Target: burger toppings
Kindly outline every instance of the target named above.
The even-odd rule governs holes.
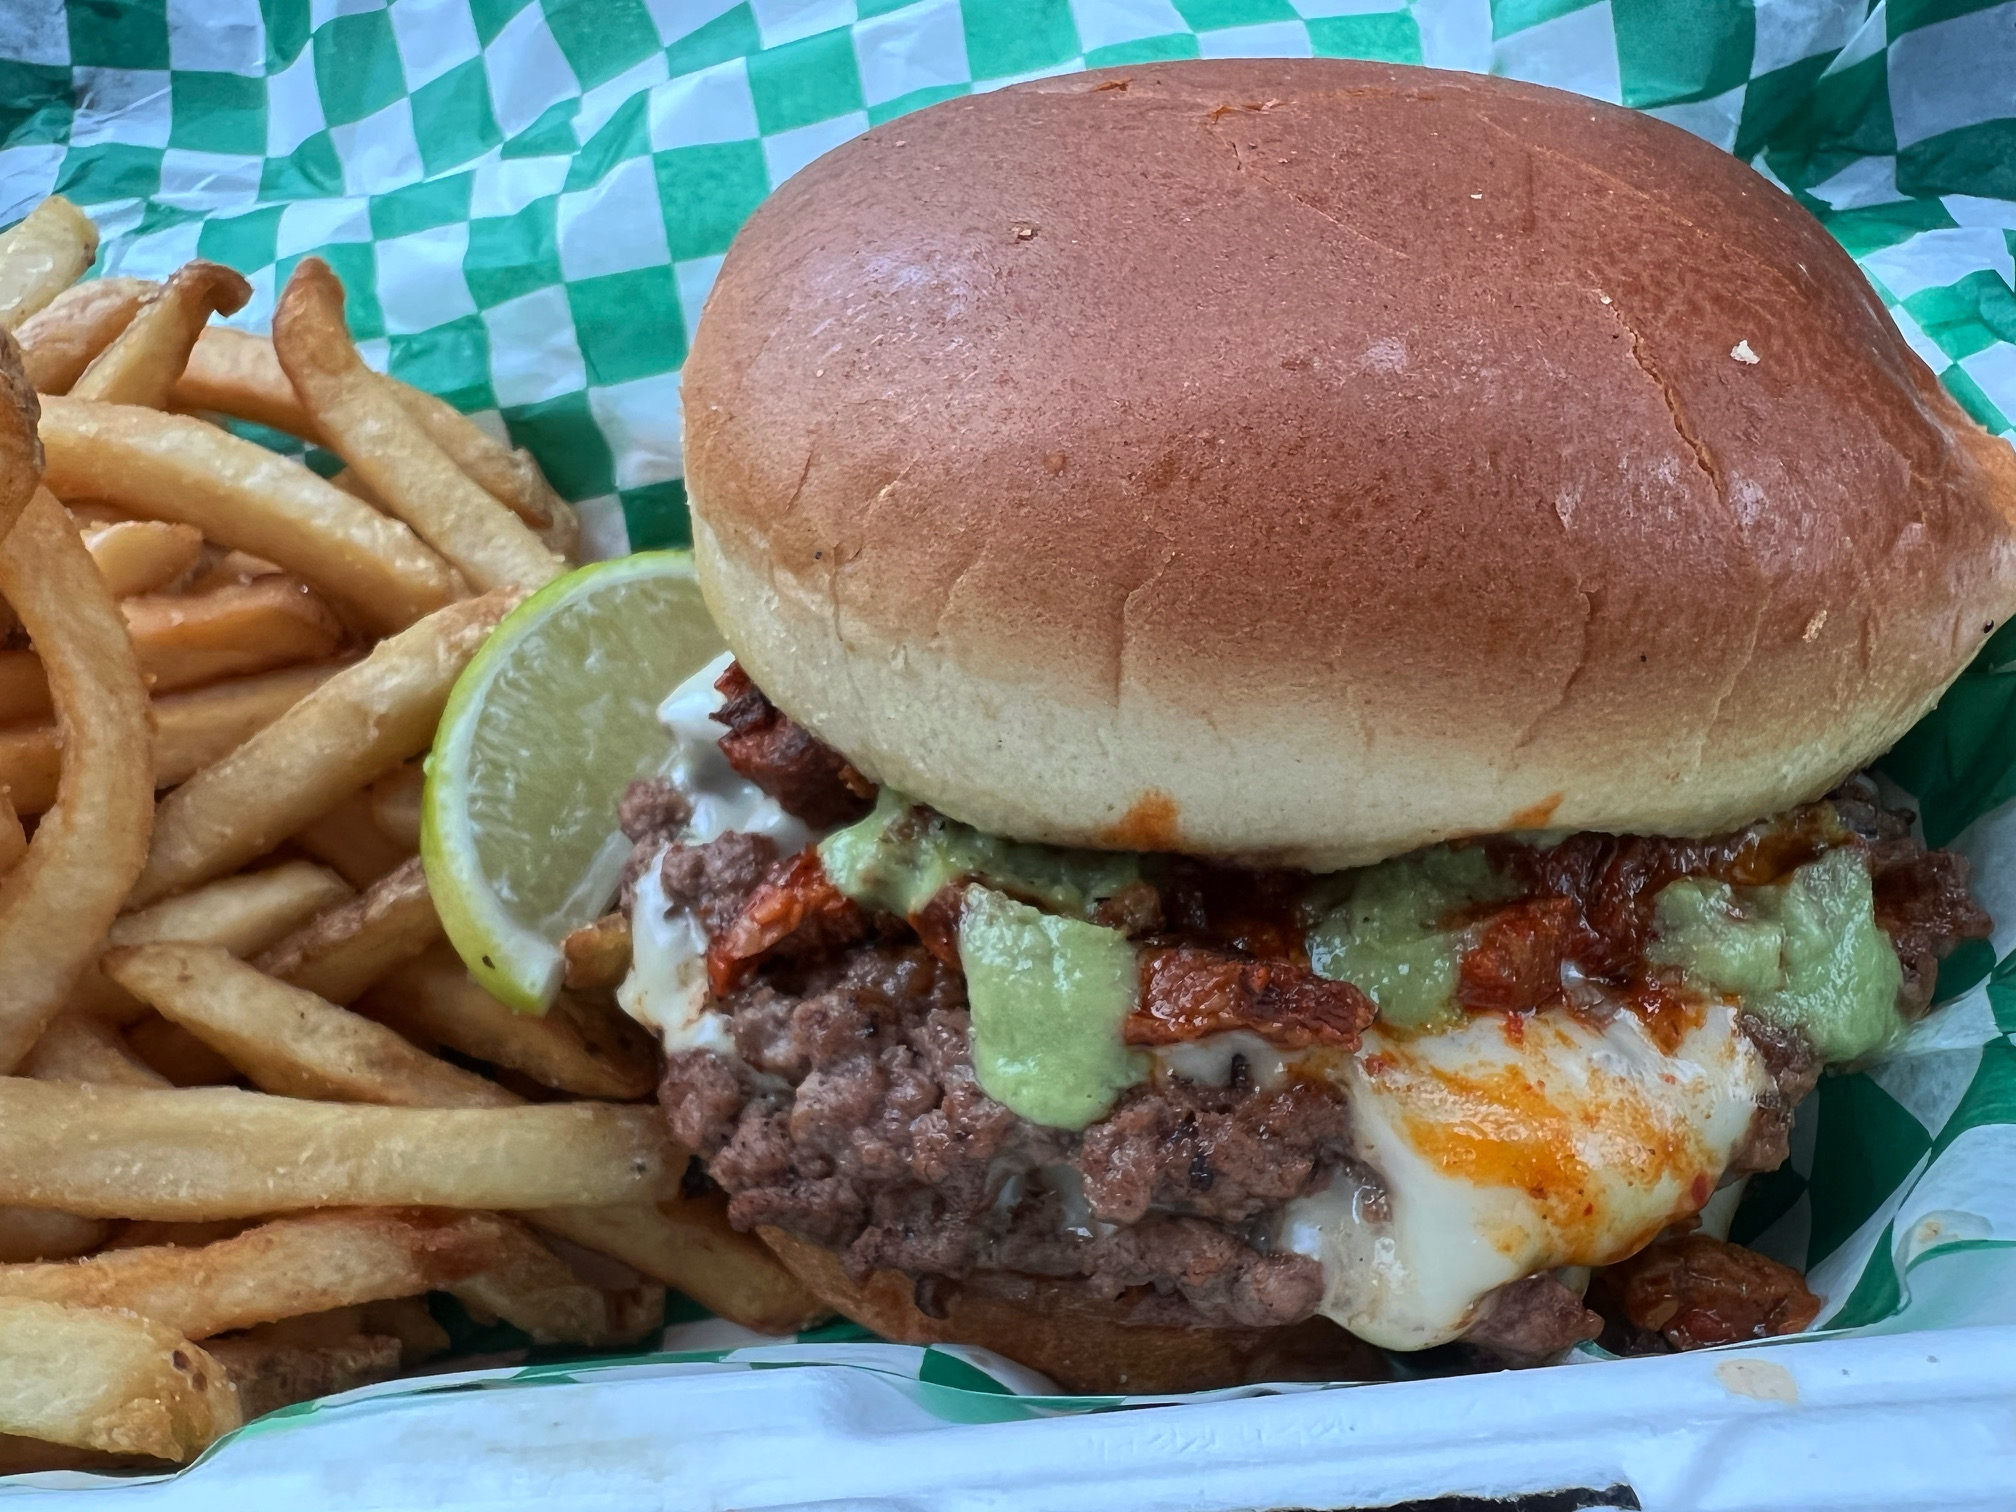
[[[1781,1160],[1790,1110],[1825,1062],[1871,1054],[1928,1002],[1938,957],[1988,923],[1966,894],[1964,861],[1925,850],[1861,788],[1716,841],[1577,835],[1553,844],[1448,844],[1331,877],[1006,841],[866,783],[727,665],[679,690],[664,708],[680,746],[671,788],[627,801],[635,964],[620,1001],[663,1031],[670,1056],[663,1098],[678,1136],[702,1152],[741,1226],[773,1223],[840,1250],[856,1275],[881,1267],[998,1286],[1004,1276],[1074,1277],[1140,1322],[1285,1323],[1319,1309],[1372,1343],[1411,1350],[1469,1333],[1514,1356],[1589,1335],[1589,1315],[1549,1271],[1617,1263],[1699,1209],[1726,1176]],[[1768,1272],[1708,1249],[1673,1249],[1651,1270],[1674,1303],[1664,1322],[1633,1321],[1683,1347],[1730,1328],[1801,1326],[1812,1314]]]
[[[1698,1233],[1658,1241],[1604,1273],[1602,1289],[1628,1326],[1624,1336],[1614,1341],[1621,1350],[1635,1353],[1743,1342],[1800,1331],[1812,1323],[1822,1306],[1797,1271],[1753,1251]]]

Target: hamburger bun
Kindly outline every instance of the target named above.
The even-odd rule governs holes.
[[[2016,602],[2016,457],[1974,425],[1906,346],[1854,263],[1811,217],[1741,162],[1665,122],[1561,92],[1492,78],[1325,60],[1160,64],[1046,80],[946,103],[867,132],[797,174],[754,214],[726,257],[684,371],[686,469],[703,590],[731,646],[762,690],[868,774],[979,828],[1033,840],[1247,857],[1320,868],[1365,862],[1456,835],[1551,828],[1678,834],[1717,832],[1818,794],[1889,746],[1927,709]]]

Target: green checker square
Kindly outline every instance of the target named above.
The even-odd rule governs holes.
[[[664,264],[631,271],[568,282],[566,292],[590,386],[604,387],[668,371],[683,362],[687,346],[672,269]]]
[[[211,153],[263,156],[265,147],[267,81],[226,72],[176,71],[170,73],[171,121],[170,147]]]
[[[578,96],[557,101],[549,107],[523,131],[503,143],[500,155],[506,158],[560,156],[573,154],[577,143],[570,123],[581,107]]]
[[[126,234],[135,239],[152,235],[176,226],[202,222],[205,212],[187,207],[152,200],[144,208],[138,223]]]
[[[754,54],[748,60],[749,86],[761,132],[773,134],[865,109],[850,29],[837,28]]]
[[[497,407],[490,377],[490,350],[488,332],[480,316],[469,315],[411,335],[394,335],[389,338],[388,371],[395,377],[444,398],[465,412]]]
[[[1894,124],[1889,101],[1886,55],[1880,53],[1816,80],[1809,96],[1775,131],[1766,158],[1773,172],[1788,186],[1799,190],[1822,182],[1862,157],[1886,155],[1896,152]]]
[[[1935,1006],[1943,1005],[1965,994],[1992,974],[1997,964],[1991,942],[1983,939],[1970,939],[1960,943],[1946,959],[1940,962],[1937,968]]]
[[[1634,107],[1710,98],[1744,84],[1750,73],[1755,40],[1752,0],[1695,0],[1682,6],[1669,0],[1611,0],[1623,102]]]
[[[268,73],[277,73],[292,65],[309,42],[311,33],[310,8],[296,0],[260,0],[265,37],[266,65]]]
[[[1084,56],[1087,69],[1092,69],[1195,58],[1201,54],[1195,33],[1183,32],[1140,38],[1089,50]]]
[[[1958,360],[2000,342],[2016,342],[2016,297],[1995,271],[1984,269],[1968,275],[1954,284],[1920,290],[1903,301],[1903,306],[1949,358]]]
[[[1883,1196],[1898,1187],[1931,1146],[1931,1137],[1915,1117],[1868,1076],[1852,1075],[1823,1078],[1816,1091],[1819,1124],[1808,1188],[1813,1215],[1808,1257],[1814,1264],[1832,1253],[1867,1220]]]
[[[1942,383],[1959,403],[1977,422],[1992,433],[1999,434],[2012,428],[2012,421],[1965,370],[1955,365],[1938,374]]]
[[[1497,41],[1521,31],[1588,7],[1598,0],[1490,0],[1493,40]]]
[[[1955,194],[2016,200],[2016,116],[1963,127],[1915,143],[1898,151],[1896,176],[1899,191],[1916,196]]]
[[[304,465],[324,478],[332,478],[343,469],[346,464],[340,455],[318,446],[307,446],[302,450],[301,459]]]
[[[492,43],[511,19],[526,7],[532,0],[468,0],[468,7],[481,44],[486,47]]]
[[[1907,32],[1938,22],[1996,7],[2008,0],[1891,0],[1886,9],[1886,39],[1893,42]]]
[[[1998,1028],[2005,1034],[2016,1034],[2016,953],[1997,964],[1991,974],[1987,991],[1991,1010]]]
[[[301,458],[306,463],[308,449],[300,439],[278,430],[232,417],[220,417],[224,428],[234,435],[254,443],[270,451]]]
[[[125,198],[144,198],[159,193],[161,150],[116,143],[102,143],[84,147],[70,147],[66,152],[55,189],[74,201],[85,204]]]
[[[690,547],[693,541],[684,479],[671,479],[618,493],[632,551]]]
[[[286,157],[265,159],[262,170],[259,194],[264,200],[286,200],[340,196],[344,192],[341,165],[327,130],[314,133]]]
[[[428,180],[370,197],[369,218],[373,237],[384,241],[468,219],[474,175],[465,172]]]
[[[332,126],[359,121],[389,105],[407,91],[388,11],[376,10],[333,17],[316,31],[313,38],[315,77],[325,119]]]
[[[171,66],[165,0],[72,0],[65,6],[71,66],[163,71]]]
[[[345,297],[344,306],[346,323],[354,338],[361,340],[383,336],[385,332],[382,312],[375,293],[375,259],[372,246],[367,242],[327,243],[310,251],[278,259],[275,264],[275,289],[283,288],[303,256],[313,255],[322,258],[341,279]]]
[[[412,93],[413,127],[425,172],[431,177],[470,161],[502,143],[503,135],[493,113],[487,78],[480,58],[456,66]]]
[[[1423,61],[1420,30],[1412,14],[1405,11],[1313,19],[1306,24],[1315,55],[1414,64]]]
[[[197,250],[199,256],[249,273],[275,262],[278,230],[284,206],[271,205],[230,217],[215,216],[205,219],[199,231]]]
[[[954,84],[928,87],[912,91],[868,108],[868,118],[871,126],[944,100],[970,94],[971,85]]]
[[[1945,1151],[1964,1131],[1985,1125],[2016,1123],[2016,1046],[2005,1039],[1991,1041],[1983,1046],[1980,1060],[1968,1089],[1946,1122],[1932,1150],[1934,1158]]]
[[[652,155],[671,262],[723,253],[737,230],[769,191],[767,171],[760,143],[749,141],[672,149]]]
[[[1830,233],[1856,258],[1909,239],[1923,231],[1949,229],[1957,224],[1938,199],[1921,199],[1836,211],[1822,207],[1819,218]]]
[[[1734,155],[1746,161],[1754,157],[1809,96],[1815,84],[1837,53],[1830,50],[1754,77],[1746,88],[1736,140],[1732,149]]]
[[[657,29],[642,0],[545,0],[541,14],[584,91],[611,78],[662,50]]]
[[[965,5],[961,8],[970,74],[976,81],[1021,74],[1069,62],[1080,55],[1082,46],[1067,0],[1029,0],[1019,5]]]
[[[592,187],[620,163],[649,153],[648,94],[641,91],[623,102],[603,125],[571,158],[562,192],[572,192]]]
[[[1918,798],[1926,842],[1936,848],[1949,844],[1976,817],[2016,795],[2016,761],[2007,756],[2007,731],[2016,727],[2016,672],[1986,671],[1981,662],[1991,656],[2009,657],[2016,619],[1987,639],[1983,655],[1948,688],[1933,713],[1920,721],[1877,763],[1882,771]],[[1972,381],[1957,365],[1939,376],[1964,406],[1959,380]]]
[[[1207,31],[1268,22],[1300,20],[1300,16],[1286,0],[1174,0],[1174,7],[1193,31]]]
[[[0,60],[0,143],[15,146],[68,141],[74,115],[69,68]]]
[[[1875,1245],[1862,1273],[1848,1297],[1833,1318],[1830,1326],[1857,1327],[1882,1321],[1895,1315],[1902,1305],[1902,1291],[1894,1260],[1895,1241],[1894,1223],[1885,1226]]]
[[[762,50],[760,33],[749,4],[737,5],[673,42],[666,51],[669,72],[674,77],[699,70],[733,58],[749,56]]]
[[[1756,1240],[1796,1205],[1806,1190],[1806,1180],[1787,1162],[1773,1170],[1753,1175],[1746,1184],[1738,1209],[1731,1222],[1730,1237],[1733,1242],[1752,1247]],[[1781,1257],[1804,1262],[1805,1256]]]
[[[469,222],[469,241],[463,271],[470,291],[478,306],[486,309],[563,281],[557,247],[557,195],[533,201],[514,216],[477,218]]]
[[[531,450],[553,485],[570,500],[614,493],[614,460],[606,438],[592,416],[585,390],[534,404],[507,408],[501,411],[513,443]]]

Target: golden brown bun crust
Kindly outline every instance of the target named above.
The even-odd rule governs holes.
[[[947,1296],[942,1319],[918,1311],[911,1279],[894,1271],[876,1271],[863,1286],[848,1281],[837,1254],[768,1226],[757,1231],[801,1282],[828,1306],[894,1343],[957,1343],[986,1348],[1044,1374],[1068,1392],[1080,1394],[1155,1394],[1189,1392],[1264,1381],[1384,1379],[1390,1371],[1379,1354],[1323,1317],[1276,1329],[1224,1329],[1133,1326],[1116,1321],[1117,1313],[1090,1310],[1061,1283],[1032,1282],[1033,1297],[1014,1301],[973,1289],[953,1289]]]
[[[1029,83],[893,121],[817,160],[760,207],[728,254],[685,368],[686,459],[704,590],[731,644],[766,693],[871,774],[983,828],[1031,838],[1348,864],[1460,833],[1543,827],[1714,832],[1815,794],[1895,742],[2016,603],[2016,457],[1973,425],[1905,345],[1848,255],[1804,211],[1738,161],[1658,119],[1507,80],[1333,60],[1161,64]]]

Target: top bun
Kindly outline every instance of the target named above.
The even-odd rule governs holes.
[[[1927,709],[2016,601],[2016,454],[1975,426],[1906,346],[1851,259],[1807,213],[1738,160],[1659,120],[1540,87],[1428,70],[1322,60],[1151,65],[1034,82],[888,122],[802,170],[754,214],[726,257],[685,368],[686,463],[703,591],[732,647],[766,694],[871,775],[982,829],[1051,842],[1220,854],[1318,867],[1362,863],[1455,835],[1549,828],[1680,834],[1717,832],[1817,794],[1888,747]]]

